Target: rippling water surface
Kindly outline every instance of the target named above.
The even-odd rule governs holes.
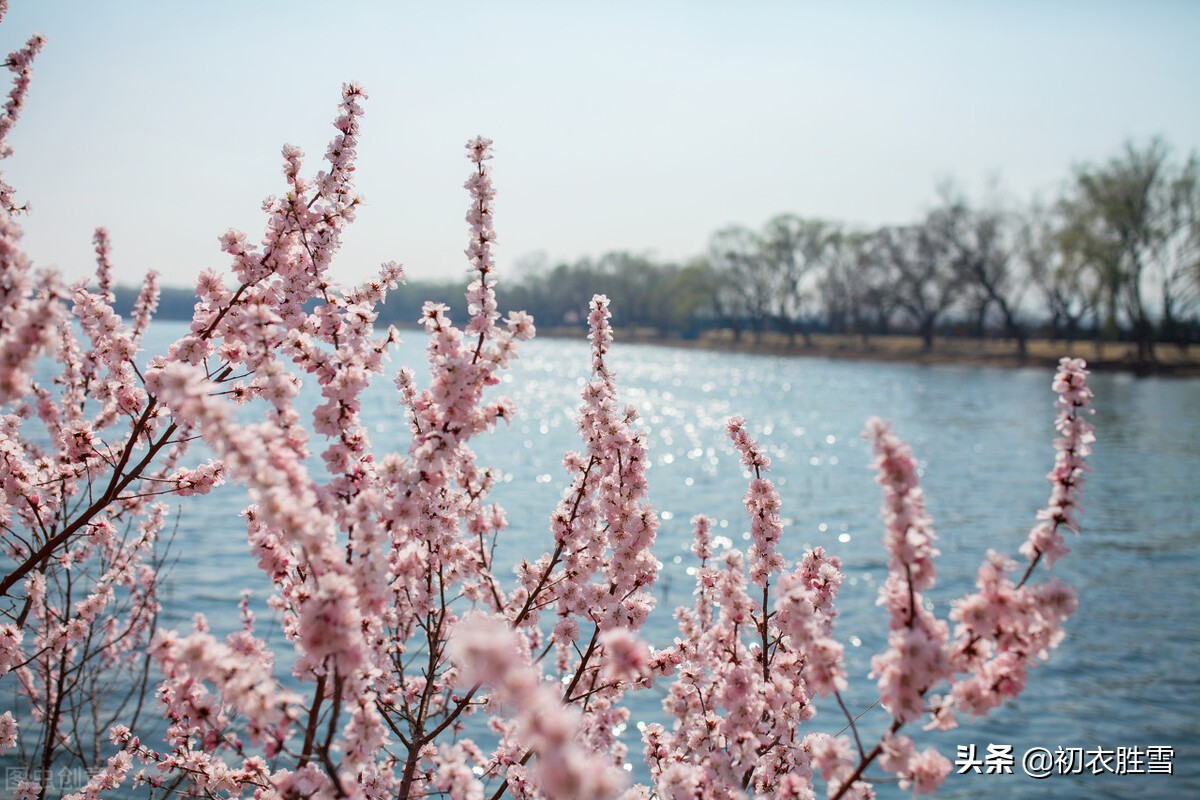
[[[889,417],[920,459],[928,503],[940,537],[939,584],[931,596],[943,616],[950,601],[970,588],[976,567],[989,547],[1014,554],[1049,492],[1044,476],[1052,464],[1053,412],[1049,370],[869,364],[682,350],[653,346],[620,346],[611,355],[623,401],[636,406],[649,433],[651,500],[663,519],[655,552],[664,565],[657,592],[659,608],[646,632],[655,643],[668,643],[676,631],[669,609],[691,601],[690,517],[700,512],[719,520],[717,532],[742,549],[748,527],[741,502],[747,483],[724,430],[725,419],[741,413],[769,450],[788,525],[782,547],[789,560],[818,544],[841,557],[846,574],[836,632],[847,645],[853,684],[847,698],[871,741],[888,722],[880,709],[867,710],[874,696],[868,661],[882,646],[886,620],[874,601],[887,564],[880,544],[879,499],[861,432],[869,415]],[[1080,612],[1069,622],[1067,639],[1049,662],[1032,672],[1026,693],[988,718],[942,734],[912,733],[920,745],[936,742],[953,761],[958,745],[1012,745],[1018,761],[1013,775],[951,775],[942,793],[952,796],[1200,796],[1200,726],[1196,721],[1200,659],[1200,520],[1196,483],[1200,468],[1200,381],[1093,375],[1098,438],[1085,498],[1082,535],[1055,570],[1080,591]],[[519,412],[511,426],[477,442],[481,461],[504,474],[493,496],[506,508],[510,522],[496,563],[541,555],[549,541],[546,521],[566,484],[561,455],[580,446],[573,419],[590,360],[584,341],[540,340],[526,344],[500,390],[514,399]],[[204,611],[218,632],[235,626],[238,589],[251,586],[260,601],[269,591],[248,553],[238,512],[245,500],[232,486],[184,507],[166,624],[186,627],[193,612]],[[1126,747],[1173,746],[1173,775],[1054,776],[1038,782],[1021,774],[1020,756],[1032,747]],[[406,447],[407,433],[389,376],[370,391],[364,406],[377,452]],[[423,336],[410,331],[389,367],[424,365]],[[645,693],[633,702],[634,719],[656,720],[661,693]],[[845,719],[828,707],[811,723],[815,730],[838,731]],[[166,323],[155,332],[165,343],[182,330]],[[905,796],[895,786],[880,786],[883,795]],[[640,754],[633,729],[625,739]]]

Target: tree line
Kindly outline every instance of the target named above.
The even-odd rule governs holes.
[[[497,288],[500,307],[527,310],[543,328],[584,325],[584,310],[593,293],[605,293],[613,300],[614,322],[668,336],[693,338],[713,328],[730,331],[734,339],[760,341],[770,332],[797,346],[811,345],[814,333],[850,334],[864,338],[897,333],[918,334],[928,350],[937,336],[1005,337],[1024,355],[1029,337],[1131,341],[1141,362],[1153,362],[1156,345],[1166,342],[1183,347],[1200,340],[1200,162],[1195,151],[1180,159],[1162,139],[1141,146],[1129,142],[1108,161],[1077,166],[1056,200],[1019,207],[997,200],[975,202],[950,182],[940,186],[935,205],[916,222],[864,230],[833,221],[782,214],[757,230],[734,225],[712,233],[706,252],[679,264],[624,251],[555,264],[526,262],[517,279]],[[392,293],[380,313],[380,322],[414,323],[427,299],[445,303],[461,318],[466,311],[459,283],[416,280]],[[191,318],[193,299],[187,294],[164,293],[161,317]]]

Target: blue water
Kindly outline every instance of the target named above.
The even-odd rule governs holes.
[[[611,355],[623,401],[635,405],[649,434],[651,499],[663,518],[656,553],[664,565],[657,592],[659,607],[645,633],[654,643],[669,643],[675,631],[670,611],[691,599],[690,517],[701,512],[719,520],[716,533],[745,548],[744,475],[723,430],[728,415],[742,414],[769,451],[788,524],[782,549],[791,560],[817,544],[840,556],[846,573],[836,633],[846,643],[853,684],[846,697],[855,713],[869,709],[875,688],[866,678],[871,655],[881,649],[886,623],[874,600],[885,570],[878,510],[880,500],[861,433],[867,416],[884,415],[915,450],[940,539],[939,584],[931,596],[943,616],[951,600],[970,589],[976,567],[989,547],[1014,554],[1049,492],[1044,476],[1052,464],[1053,413],[1049,370],[871,364],[694,351],[618,344]],[[1196,721],[1200,659],[1200,526],[1195,476],[1200,473],[1200,381],[1095,375],[1097,441],[1085,498],[1082,535],[1055,570],[1080,591],[1080,609],[1052,660],[1032,673],[1026,693],[988,718],[937,736],[909,730],[920,746],[935,742],[952,761],[959,745],[1011,744],[1016,755],[1015,775],[950,775],[944,796],[1200,796],[1200,726]],[[476,442],[481,461],[504,475],[493,494],[510,519],[496,563],[538,556],[548,547],[547,520],[565,485],[561,453],[580,446],[573,419],[590,358],[583,341],[537,340],[527,344],[499,389],[516,401],[518,413],[512,425]],[[217,633],[235,627],[238,589],[249,586],[260,603],[269,590],[248,554],[239,510],[246,501],[236,487],[183,506],[165,625],[188,627],[194,612],[205,611]],[[1056,775],[1038,782],[1021,774],[1021,755],[1031,747],[1137,747],[1172,746],[1174,775]],[[378,453],[406,447],[407,432],[389,375],[368,393],[363,409]],[[404,364],[424,373],[423,335],[410,331],[391,359],[390,372]],[[659,690],[633,699],[634,721],[658,719]],[[889,720],[878,707],[861,718],[861,731],[872,740]],[[835,708],[814,719],[813,730],[839,731],[845,720]],[[151,332],[162,343],[177,336],[183,328],[166,322]],[[626,738],[640,766],[640,744],[632,727]],[[881,785],[881,795],[905,796],[896,786]]]

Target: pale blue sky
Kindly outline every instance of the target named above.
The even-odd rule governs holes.
[[[6,52],[37,30],[50,39],[37,64],[28,109],[10,140],[17,151],[2,169],[33,212],[25,221],[27,249],[36,262],[77,278],[92,269],[91,230],[109,226],[120,280],[130,282],[154,267],[172,284],[187,284],[202,267],[224,267],[216,237],[230,226],[261,236],[261,198],[281,188],[279,148],[285,141],[302,146],[314,171],[328,139],[342,81],[359,80],[368,89],[358,184],[367,201],[334,266],[340,281],[360,280],[385,260],[400,260],[415,277],[453,276],[465,267],[465,141],[479,132],[496,140],[497,222],[501,268],[536,250],[557,261],[622,248],[678,260],[701,252],[713,230],[733,222],[756,227],[782,211],[867,225],[911,221],[933,202],[935,182],[951,174],[975,190],[996,174],[1013,199],[1054,192],[1077,162],[1108,158],[1127,140],[1162,134],[1180,151],[1200,147],[1200,2],[790,2],[553,3],[201,2],[14,0],[0,34]]]

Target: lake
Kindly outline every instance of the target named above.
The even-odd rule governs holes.
[[[746,478],[723,429],[726,418],[741,413],[769,452],[788,524],[781,549],[790,560],[817,544],[842,557],[845,574],[836,634],[846,644],[852,683],[846,698],[855,714],[868,709],[876,689],[867,678],[870,656],[884,646],[885,615],[874,603],[886,566],[869,446],[860,436],[869,415],[887,417],[916,453],[940,543],[939,584],[930,596],[943,616],[952,600],[971,588],[977,566],[989,547],[1015,554],[1049,493],[1054,413],[1049,370],[882,364],[760,356],[619,343],[610,355],[623,402],[635,405],[649,434],[651,500],[663,519],[655,552],[664,565],[657,590],[659,606],[644,634],[655,644],[669,643],[675,631],[670,609],[691,602],[691,516],[701,512],[718,520],[717,533],[744,549],[748,526],[742,504]],[[1067,624],[1067,638],[1048,663],[1032,672],[1026,693],[988,718],[939,735],[910,731],[920,746],[935,742],[953,762],[958,746],[1012,745],[1015,774],[951,775],[941,793],[946,796],[1200,796],[1200,726],[1196,722],[1200,660],[1200,525],[1195,477],[1200,473],[1200,381],[1093,374],[1098,439],[1085,492],[1082,536],[1069,540],[1073,551],[1054,570],[1080,591],[1080,612]],[[509,525],[496,564],[537,556],[548,547],[547,520],[567,482],[560,463],[563,451],[581,447],[573,420],[590,360],[583,336],[577,341],[542,339],[527,343],[499,389],[517,403],[514,423],[476,442],[481,462],[503,474],[492,497],[507,509]],[[187,629],[192,613],[204,611],[218,634],[235,627],[238,589],[250,586],[259,606],[269,590],[247,551],[241,518],[245,493],[228,486],[184,507],[175,552],[179,558],[165,603],[165,624]],[[1053,775],[1041,781],[1022,775],[1021,756],[1031,748],[1145,748],[1173,747],[1172,774]],[[363,404],[377,453],[407,446],[407,430],[390,377],[401,364],[424,374],[423,334],[410,330]],[[662,691],[643,693],[632,702],[635,720],[654,721]],[[874,737],[888,721],[877,707],[859,721],[865,735]],[[845,718],[825,707],[812,730],[839,731]],[[159,323],[148,346],[181,334],[183,323]],[[632,727],[625,737],[640,768],[640,744]],[[881,796],[907,796],[893,785],[880,785]],[[262,612],[259,631],[270,630],[269,616]]]

